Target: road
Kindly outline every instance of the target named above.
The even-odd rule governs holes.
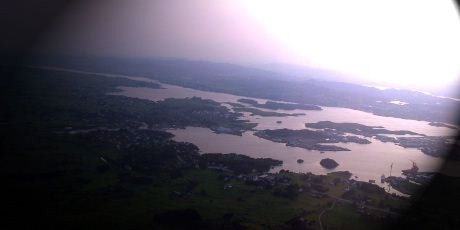
[[[312,192],[312,194],[317,194],[326,196],[333,199],[337,201],[343,202],[351,204],[353,204],[353,202],[352,200],[348,200],[340,197],[335,196],[325,193],[316,192]],[[368,208],[368,209],[377,211],[384,212],[388,214],[395,215],[399,215],[398,213],[394,212],[388,210],[375,207],[374,206],[364,205],[364,207]]]
[[[330,208],[326,209],[323,210],[320,214],[318,218],[320,227],[321,230],[323,230],[322,223],[321,219],[324,214],[327,210],[332,210],[334,208],[336,201],[334,201],[331,206]]]

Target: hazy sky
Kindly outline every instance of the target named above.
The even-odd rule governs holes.
[[[454,3],[446,0],[397,0],[373,1],[369,0],[355,1],[325,1],[285,0],[281,1],[259,0],[250,1],[222,0],[162,0],[158,1],[150,0],[100,0],[98,1],[83,1],[62,14],[50,34],[44,38],[48,49],[73,53],[124,56],[153,56],[174,57],[245,64],[254,64],[272,62],[279,62],[324,67],[353,75],[368,82],[397,84],[396,86],[424,89],[451,85],[460,79],[460,22]]]

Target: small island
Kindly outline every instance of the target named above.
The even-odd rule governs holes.
[[[298,159],[297,162],[298,163],[300,164],[304,162],[304,160],[302,159]]]
[[[262,104],[258,103],[256,100],[243,98],[238,100],[238,102],[248,104],[254,107],[275,110],[293,110],[297,109],[304,110],[322,110],[322,108],[318,106],[309,104],[288,103],[284,103],[271,101],[267,101],[266,103]]]
[[[333,169],[340,165],[334,160],[329,158],[325,158],[320,161],[320,165],[327,169]]]
[[[282,113],[270,111],[266,111],[254,108],[242,107],[237,107],[232,109],[236,112],[249,112],[251,117],[256,115],[258,116],[269,117],[280,117],[295,116],[299,116],[306,115],[303,113]]]
[[[449,154],[449,150],[454,142],[454,137],[435,136],[407,137],[390,137],[383,135],[376,135],[374,138],[383,142],[392,142],[402,147],[407,148],[413,148],[418,149],[422,152],[428,155],[435,157],[445,157]]]
[[[398,130],[394,131],[385,129],[381,126],[367,126],[362,124],[354,123],[337,123],[329,121],[321,121],[314,123],[306,123],[304,127],[310,128],[328,130],[334,130],[338,132],[347,133],[364,136],[367,137],[371,137],[380,134],[403,135],[413,135],[424,136],[423,134],[419,134],[411,131],[403,130]]]
[[[254,116],[273,117],[278,117],[297,116],[301,116],[306,114],[304,113],[283,113],[271,111],[265,111],[260,109],[249,107],[243,104],[239,103],[229,102],[224,103],[227,104],[233,107],[233,111],[240,113],[242,112],[246,112],[250,113],[250,116]]]
[[[254,135],[258,137],[273,141],[273,142],[284,143],[288,146],[298,147],[310,150],[327,151],[350,151],[349,149],[329,144],[336,143],[347,143],[368,144],[372,143],[369,140],[362,138],[354,136],[348,136],[329,130],[311,130],[305,129],[301,130],[279,129],[273,130],[263,130],[255,132]]]
[[[431,126],[439,127],[443,127],[456,130],[457,129],[459,129],[456,126],[447,124],[440,122],[429,122],[431,123],[427,123]]]
[[[337,136],[347,133],[368,137],[372,137],[382,142],[391,142],[405,148],[415,148],[428,155],[435,157],[443,157],[447,155],[451,146],[454,141],[453,137],[443,136],[428,136],[410,131],[404,130],[389,130],[385,129],[381,126],[368,126],[356,123],[337,123],[329,121],[320,121],[315,123],[306,123],[305,126],[309,128],[313,128],[322,131],[335,133]],[[397,135],[395,136],[387,136],[389,135]]]

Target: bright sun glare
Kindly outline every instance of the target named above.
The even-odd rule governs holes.
[[[418,0],[412,1],[371,1],[367,0],[347,1],[322,1],[288,0],[283,1],[269,0],[256,0],[252,1],[241,1],[241,5],[269,32],[288,48],[299,64],[314,64],[318,66],[331,68],[354,75],[364,77],[371,82],[380,83],[397,83],[403,86],[426,86],[450,84],[458,79],[460,67],[459,63],[460,57],[460,22],[453,2],[437,0],[425,1]]]

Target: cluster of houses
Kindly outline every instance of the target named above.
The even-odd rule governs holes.
[[[447,137],[428,136],[414,137],[397,137],[399,138],[385,136],[381,135],[377,135],[375,138],[383,142],[392,142],[396,144],[405,148],[415,148],[420,150],[424,153],[431,156],[438,157],[442,157],[448,154],[448,150],[452,144],[452,139]]]
[[[260,173],[242,174],[235,176],[232,171],[224,167],[214,166],[208,166],[209,169],[213,169],[218,170],[222,172],[222,179],[227,182],[231,180],[231,179],[235,179],[243,181],[248,184],[253,185],[260,189],[267,188],[271,188],[280,185],[284,185],[286,186],[292,183],[289,177],[285,175],[281,174],[265,173]],[[231,184],[226,184],[224,187],[225,190],[232,188]]]

